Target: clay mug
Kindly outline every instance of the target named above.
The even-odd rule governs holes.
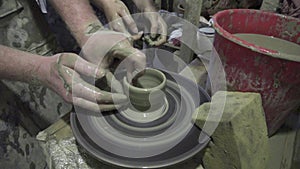
[[[123,82],[125,94],[128,96],[132,107],[139,111],[144,112],[153,112],[164,106],[166,98],[164,91],[165,91],[166,80],[166,76],[160,71],[155,69],[150,68],[146,68],[143,72],[138,73],[133,79],[131,83],[129,83],[126,77],[124,77]]]

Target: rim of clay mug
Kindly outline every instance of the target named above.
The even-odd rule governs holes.
[[[150,68],[146,68],[145,70],[145,74],[150,72],[160,79],[161,81],[162,82],[158,85],[154,87],[150,88],[142,88],[134,86],[128,82],[127,78],[125,76],[123,81],[124,83],[124,84],[128,90],[133,91],[137,93],[149,93],[156,90],[160,90],[164,88],[166,85],[166,76],[160,71],[156,69]]]

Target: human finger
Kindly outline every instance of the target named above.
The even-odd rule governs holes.
[[[137,63],[133,66],[137,66],[137,68],[144,68],[146,64],[146,58],[145,54],[140,51],[137,49],[132,47],[128,41],[127,41],[119,43],[116,47],[115,45],[111,51],[111,54],[113,58],[116,58],[122,60],[126,59],[126,61],[129,61],[133,63]],[[122,43],[124,44],[121,44]]]
[[[131,82],[131,81],[136,75],[142,71],[144,71],[146,66],[146,61],[142,59],[144,58],[141,56],[145,55],[140,51],[136,51],[136,53],[135,53],[129,57],[129,61],[126,63],[127,77],[129,82]],[[138,59],[140,56],[140,60]],[[135,60],[132,60],[133,59]]]
[[[163,19],[161,19],[163,18],[159,16],[159,31],[160,35],[154,43],[154,45],[158,46],[166,42],[167,40],[167,25]]]
[[[132,63],[126,63],[126,72],[127,70],[126,74],[128,82],[131,83],[134,76],[134,71],[135,71],[134,67]]]
[[[79,74],[72,69],[63,65],[60,65],[58,69],[59,74],[63,81],[64,81],[65,89],[66,87],[68,91],[71,91],[73,96],[77,96],[91,101],[102,103],[122,103],[127,101],[127,97],[125,95],[121,94],[111,93],[104,91],[103,91],[92,85],[86,82],[82,79],[81,79]]]
[[[126,67],[128,71],[128,72],[131,72],[135,70],[144,70],[146,66],[146,58],[145,54],[140,51],[139,50],[132,47],[130,49],[126,48],[121,48],[115,53],[117,58],[122,59],[120,60],[125,60]],[[128,70],[133,70],[131,71]]]
[[[113,16],[115,17],[109,21],[111,22],[109,24],[110,28],[114,30],[115,31],[124,33],[128,35],[130,35],[130,33],[128,32],[122,19],[118,14],[114,14],[117,16]]]
[[[124,42],[125,44],[119,44],[119,46],[115,47],[114,48],[111,54],[113,55],[113,57],[125,62],[122,63],[124,63],[126,68],[128,77],[129,79],[131,78],[133,73],[135,70],[140,71],[145,69],[146,65],[146,58],[145,54],[140,51],[139,50],[134,48],[129,44],[126,43],[129,43],[130,42]]]
[[[165,43],[167,39],[167,36],[162,34],[157,38],[157,40],[152,42],[153,45],[157,46],[161,45]]]
[[[131,42],[138,40],[142,37],[143,33],[143,31],[138,32],[137,34],[133,35],[132,34],[129,40],[133,41]]]
[[[158,18],[156,13],[152,13],[148,15],[148,18],[151,24],[150,30],[150,34],[151,38],[155,38],[156,37],[158,32],[159,26],[157,20],[158,22]]]
[[[87,100],[99,103],[112,104],[112,103],[117,104],[127,102],[127,98],[125,95],[117,93],[112,93],[101,90],[94,86],[88,83],[87,83],[81,79],[79,79],[78,82],[74,83],[72,86],[72,90],[73,96],[74,96],[86,99]]]
[[[148,35],[144,37],[143,40],[148,44],[151,46],[154,46],[154,42],[150,36]]]
[[[77,97],[73,97],[73,104],[82,108],[92,111],[97,112],[102,111],[100,112],[111,111],[117,109],[123,106],[124,105],[116,104],[98,104],[82,98]]]
[[[111,72],[107,72],[105,77],[106,77],[107,82],[109,87],[111,88],[113,92],[119,93],[123,93],[123,89],[122,85],[114,76]]]
[[[130,12],[126,9],[128,8],[124,9],[120,11],[120,15],[125,23],[128,27],[129,29],[133,34],[137,34],[138,33],[138,29],[136,24],[132,17],[131,18]]]
[[[72,69],[73,69],[81,74],[91,77],[93,77],[100,78],[104,76],[106,71],[98,66],[87,61],[75,54],[69,53],[65,53],[59,56],[57,63],[66,66]]]

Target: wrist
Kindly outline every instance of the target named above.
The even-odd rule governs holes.
[[[36,73],[32,75],[32,77],[33,81],[37,81],[42,84],[48,86],[49,79],[48,81],[48,79],[51,73],[52,73],[51,66],[52,63],[56,63],[54,62],[53,61],[54,57],[41,57],[39,60],[38,64],[36,66],[35,71]]]
[[[102,30],[106,30],[105,29],[101,23],[97,20],[97,21],[86,24],[82,29],[82,31],[78,34],[80,35],[75,36],[78,43],[81,48],[82,48],[90,37],[91,36],[95,33]]]

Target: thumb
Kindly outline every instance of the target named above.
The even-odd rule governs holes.
[[[120,93],[124,93],[123,90],[122,84],[117,80],[113,74],[110,71],[106,73],[106,76],[105,76],[109,87],[111,88],[113,92]]]

